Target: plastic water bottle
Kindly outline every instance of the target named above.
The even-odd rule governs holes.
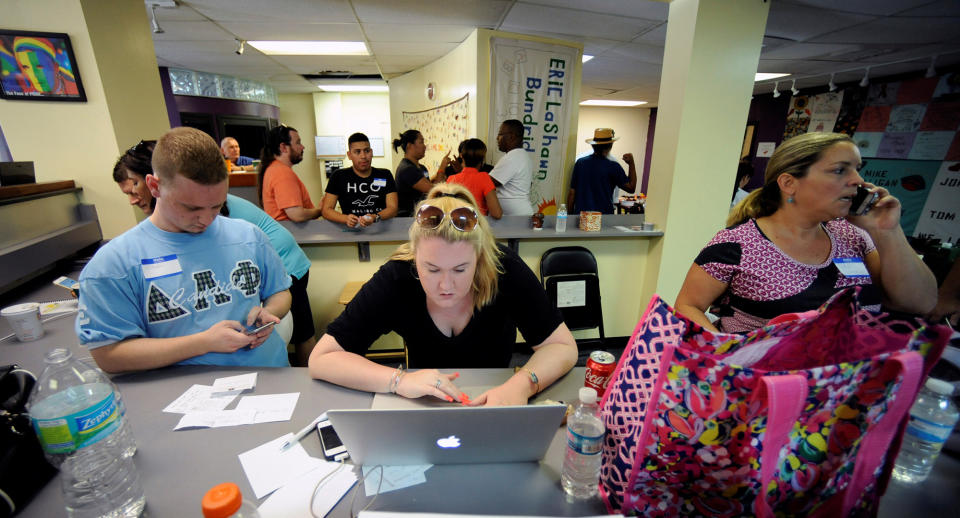
[[[145,507],[144,493],[132,458],[124,453],[126,447],[121,432],[123,420],[112,384],[100,372],[73,358],[71,352],[65,349],[55,349],[45,356],[46,366],[33,390],[28,406],[35,430],[48,460],[60,469],[60,476],[67,516],[73,518],[100,517],[138,517]]]
[[[217,485],[207,491],[202,500],[202,513],[205,518],[259,518],[260,515],[255,504],[244,499],[238,486],[230,482]]]
[[[108,376],[97,366],[92,358],[88,357],[86,358],[78,358],[77,361],[87,367],[87,369],[95,371],[94,376],[98,375],[104,380],[110,384],[115,396],[119,414],[124,418],[121,421],[119,432],[120,434],[120,442],[123,446],[123,454],[128,457],[132,457],[136,452],[137,444],[131,429],[130,424],[126,417],[126,409],[120,391]],[[86,379],[92,379],[90,373],[82,372],[81,375]]]
[[[900,452],[896,460],[892,476],[897,480],[911,484],[921,482],[927,478],[940,451],[960,416],[958,409],[951,399],[953,387],[950,383],[933,378],[929,378],[921,389],[917,399],[910,411],[909,421]]]
[[[589,498],[597,494],[601,464],[600,452],[604,433],[604,424],[597,414],[597,391],[590,387],[582,387],[579,391],[579,401],[567,422],[567,449],[562,469],[561,484],[567,495],[568,500]]]
[[[557,213],[556,220],[556,232],[560,233],[566,231],[568,217],[566,205],[564,204],[560,204],[559,209]]]

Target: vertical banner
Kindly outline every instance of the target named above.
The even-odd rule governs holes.
[[[503,154],[496,149],[496,136],[502,121],[516,118],[524,123],[523,149],[528,152],[533,166],[533,182],[531,188],[531,201],[541,212],[554,214],[558,200],[566,194],[561,192],[569,135],[576,122],[570,120],[571,104],[579,101],[572,97],[574,89],[574,73],[580,50],[574,47],[495,37],[491,41],[491,83],[488,143],[488,161],[498,160]]]
[[[927,198],[922,210],[913,235],[917,237],[930,236],[939,238],[945,242],[958,243],[960,239],[960,162],[942,162],[939,172],[934,181],[934,187]]]

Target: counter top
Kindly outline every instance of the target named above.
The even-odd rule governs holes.
[[[542,230],[531,229],[530,216],[505,216],[499,220],[487,219],[495,236],[499,239],[565,239],[579,240],[597,238],[618,238],[659,237],[663,235],[663,230],[659,228],[648,231],[624,231],[614,227],[621,226],[627,228],[642,224],[643,216],[631,214],[624,215],[603,215],[601,230],[596,232],[584,232],[577,227],[577,216],[571,214],[566,232],[560,233],[555,232],[555,216],[547,216]],[[325,220],[316,220],[300,223],[285,221],[280,223],[292,233],[299,244],[316,244],[378,242],[402,242],[408,240],[408,230],[413,221],[413,217],[398,217],[374,224],[358,231],[349,229],[344,225]]]

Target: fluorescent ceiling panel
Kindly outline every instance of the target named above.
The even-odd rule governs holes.
[[[269,55],[369,55],[366,45],[363,41],[247,41],[248,44],[263,53]]]

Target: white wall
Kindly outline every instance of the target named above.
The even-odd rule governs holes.
[[[613,145],[611,156],[616,158],[626,172],[628,166],[622,159],[623,154],[632,152],[637,169],[638,179],[638,191],[642,180],[642,172],[648,133],[650,110],[641,108],[600,107],[592,106],[580,106],[577,128],[577,139],[576,150],[577,156],[592,152],[592,147],[584,141],[592,137],[596,128],[613,128],[618,139]]]
[[[467,138],[484,136],[478,135],[477,118],[478,101],[477,96],[478,68],[477,31],[475,30],[459,46],[443,57],[423,67],[398,77],[389,80],[390,92],[390,122],[392,138],[396,138],[404,130],[402,112],[419,111],[434,108],[456,100],[469,93],[467,123]],[[444,153],[428,149],[431,143],[427,141],[428,151],[422,162],[433,170],[440,162]],[[433,102],[426,97],[427,85],[432,82],[435,86],[437,92]],[[392,171],[403,157],[401,153],[394,153]]]
[[[279,122],[297,129],[304,147],[303,159],[301,163],[294,166],[294,170],[304,183],[315,206],[319,207],[323,192],[324,184],[322,180],[323,163],[316,158],[314,134],[316,125],[313,94],[305,93],[301,94],[282,94],[278,95],[279,109]]]

